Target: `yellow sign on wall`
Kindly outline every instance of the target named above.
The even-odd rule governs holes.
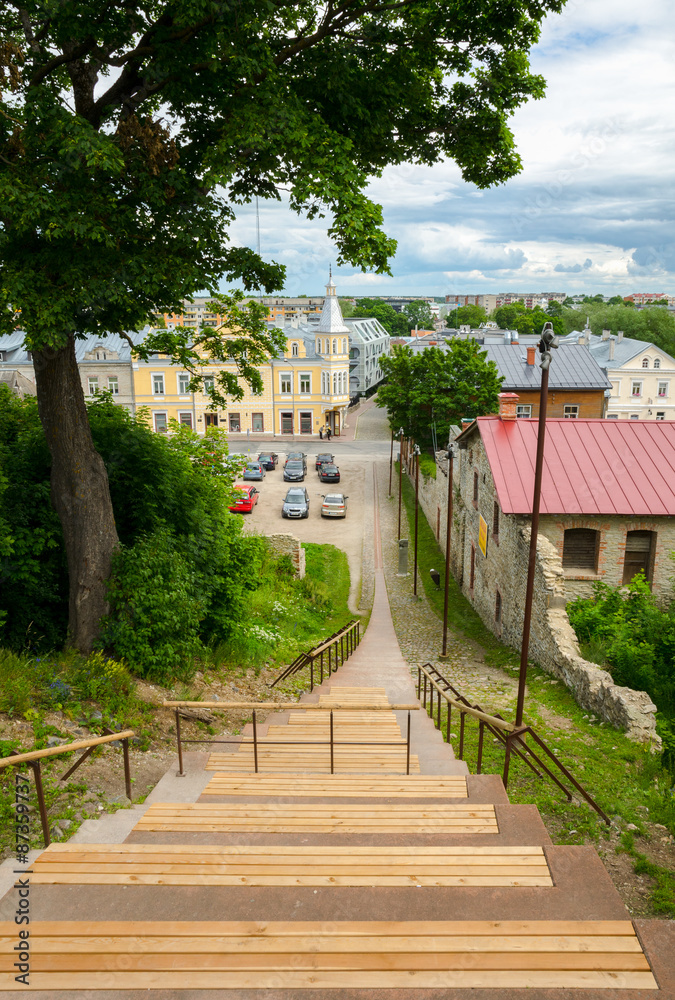
[[[488,531],[488,525],[484,518],[479,514],[479,547],[484,556],[487,557]]]

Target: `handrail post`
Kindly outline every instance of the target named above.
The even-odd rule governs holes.
[[[252,715],[253,737],[254,761],[254,769],[255,773],[258,773],[258,756],[257,733],[257,726],[256,711],[254,708]]]
[[[132,801],[131,779],[130,770],[129,747],[129,740],[127,736],[122,742],[122,745],[124,762],[125,784],[127,798]]]
[[[334,728],[333,709],[330,709],[330,773],[333,774],[334,772]]]
[[[484,730],[484,722],[481,718],[479,721],[479,738],[478,745],[477,768],[477,774],[481,774],[483,748]]]
[[[512,734],[508,733],[507,732],[505,740],[505,752],[503,776],[502,778],[505,791],[508,787],[509,769],[510,764],[511,746],[511,742]]]
[[[437,716],[436,727],[441,730],[441,694],[440,689],[437,693]]]
[[[175,711],[176,728],[177,742],[179,766],[178,776],[184,776],[183,761],[182,752],[181,735],[180,712],[177,707]]]
[[[451,718],[451,713],[452,707],[450,701],[446,699],[447,711],[447,723],[446,738],[446,742],[450,743]]]
[[[427,698],[427,676],[425,671],[424,676],[424,692],[423,703],[426,710]]]
[[[324,675],[323,649],[320,654],[320,674],[321,684],[323,683]]]
[[[465,713],[460,710],[461,715],[460,724],[460,734],[459,755],[459,759],[463,759],[464,747],[464,740],[465,718]]]
[[[37,795],[45,846],[48,847],[51,841],[47,813],[42,782],[40,760],[28,761],[33,771],[36,791]]]
[[[331,654],[331,650],[332,648],[330,644],[328,647],[328,676],[330,677],[332,673]]]
[[[429,682],[429,714],[433,724],[433,704],[434,688],[433,683]]]
[[[310,661],[310,692],[313,691],[314,683],[314,658],[312,657]]]
[[[410,758],[411,736],[411,715],[410,710],[408,710],[407,717],[407,728],[406,751],[406,775],[410,775]]]

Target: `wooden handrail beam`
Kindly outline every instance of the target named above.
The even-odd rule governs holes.
[[[215,702],[201,701],[172,701],[164,700],[162,706],[171,708],[190,707],[195,707],[230,710],[234,709],[287,711],[291,710],[306,711],[319,711],[328,712],[332,710],[367,711],[417,710],[422,707],[418,704],[339,704],[321,705],[315,704],[263,702],[227,702],[219,701]]]
[[[0,768],[28,761],[40,759],[44,757],[53,756],[73,751],[129,738],[135,735],[134,730],[126,730],[119,733],[77,741],[73,743],[19,754],[4,758],[0,758]]]
[[[449,696],[438,684],[423,666],[419,666],[421,670],[440,694],[445,698],[445,700],[462,712],[482,720],[496,728],[510,732],[514,732],[518,728],[513,724],[476,709],[467,706]]]

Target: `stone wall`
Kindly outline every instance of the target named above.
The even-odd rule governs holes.
[[[267,539],[272,549],[280,555],[288,555],[292,562],[295,572],[296,578],[301,579],[305,576],[305,562],[306,554],[298,538],[288,533],[278,533],[267,536]]]
[[[480,435],[476,431],[467,448],[454,457],[454,477],[451,566],[459,585],[487,626],[507,644],[518,650],[521,644],[530,536],[529,518],[503,514],[499,509],[492,476]],[[659,743],[655,728],[655,707],[647,694],[616,685],[608,672],[582,658],[576,637],[565,611],[567,601],[575,592],[569,593],[568,586],[580,582],[568,580],[562,566],[561,550],[544,532],[544,528],[554,534],[568,525],[559,519],[543,518],[538,539],[529,657],[567,685],[580,705],[639,741]],[[441,470],[448,464],[441,452],[437,457],[438,475],[436,480],[420,480],[420,503],[433,529],[440,523],[440,546],[444,549],[447,512],[447,479]],[[479,515],[488,524],[487,555],[480,550],[478,535]],[[608,525],[625,539],[625,524],[621,526]],[[607,540],[608,552],[619,543],[613,536]],[[474,483],[477,487],[477,496],[474,500]]]

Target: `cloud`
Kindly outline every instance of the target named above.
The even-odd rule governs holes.
[[[571,265],[567,264],[557,264],[554,268],[554,272],[565,273],[579,273],[585,270],[589,270],[592,266],[592,262],[590,258],[587,258],[583,264],[576,263]]]

